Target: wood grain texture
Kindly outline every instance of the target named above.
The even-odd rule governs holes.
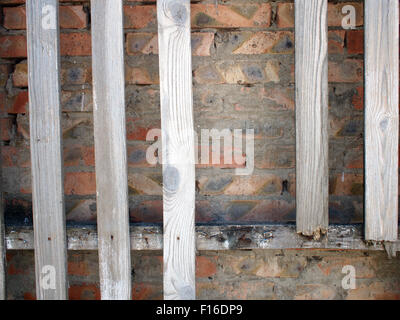
[[[328,227],[327,235],[323,237],[318,241],[297,234],[295,225],[227,225],[223,226],[196,226],[196,244],[197,250],[218,250],[222,251],[231,250],[272,249],[317,249],[358,250],[384,250],[384,241],[364,241],[363,226],[359,225],[332,225]],[[130,226],[131,250],[163,250],[163,231],[161,226]],[[67,228],[68,244],[68,250],[98,250],[98,235],[95,226],[86,227],[73,227]],[[7,250],[33,250],[33,235],[32,228],[26,227],[15,227],[7,229],[6,237]],[[391,243],[396,251],[400,251],[400,240]]]
[[[122,0],[96,0],[91,2],[92,39],[93,88],[94,104],[94,128],[96,172],[97,204],[97,222],[99,237],[99,262],[101,298],[108,300],[115,299],[124,300],[131,299],[131,270],[129,232],[128,194],[127,175],[126,140],[125,110],[123,24]]]
[[[3,196],[2,187],[0,184],[0,300],[5,300],[6,298],[6,263],[5,256],[6,250],[5,241],[5,237],[4,214],[4,202]],[[0,162],[0,181],[2,181],[1,166],[1,159]],[[0,145],[0,153],[1,151],[1,143]]]
[[[399,0],[365,0],[365,7],[365,123],[365,235],[367,240],[382,240],[393,241],[397,239],[398,233],[398,178],[399,98],[398,94],[399,88]]]
[[[195,299],[195,231],[194,227],[195,189],[195,162],[193,116],[191,47],[190,32],[190,0],[159,0],[157,4],[159,52],[161,111],[163,174],[164,243],[164,298],[168,300],[179,299]]]
[[[33,209],[33,221],[35,233],[35,255],[36,293],[38,299],[67,299],[66,237],[64,203],[62,141],[60,118],[61,113],[60,102],[60,67],[58,13],[58,0],[28,0],[26,4],[29,90],[30,140],[32,183]],[[53,275],[56,281],[53,287]]]
[[[327,47],[328,43],[327,34],[327,0],[295,0],[295,46],[296,114],[296,214],[297,232],[309,236],[313,235],[316,239],[320,238],[320,233],[324,233],[328,226],[328,106]]]

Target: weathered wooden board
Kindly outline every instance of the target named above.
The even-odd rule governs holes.
[[[2,187],[0,184],[0,300],[5,300],[6,298],[6,266],[5,253],[6,249],[5,244],[5,236],[4,215],[4,211],[3,196]],[[1,172],[1,161],[0,164],[0,182],[2,177]],[[1,151],[1,144],[0,146],[0,153]]]
[[[192,92],[192,74],[190,28],[190,0],[159,0],[157,4],[159,52],[161,111],[162,141],[163,175],[164,240],[164,298],[168,300],[177,299],[195,299],[195,231],[194,227],[195,187],[195,163]]]
[[[65,214],[64,209],[62,141],[60,118],[61,114],[60,101],[60,60],[59,51],[58,0],[28,0],[26,3],[28,62],[30,133],[33,209],[33,219],[35,235],[35,255],[36,293],[38,299],[67,299],[66,246]]]
[[[92,43],[93,84],[94,106],[94,127],[97,195],[97,222],[99,237],[99,264],[101,295],[101,299],[131,299],[131,270],[129,232],[128,193],[127,178],[126,135],[125,112],[123,18],[122,0],[97,0],[91,2]]]
[[[295,61],[296,101],[296,220],[298,232],[309,236],[313,235],[316,239],[320,238],[320,233],[324,233],[328,226],[328,85],[327,70],[328,66],[327,55],[328,40],[327,35],[327,0],[295,0]]]
[[[196,245],[198,250],[237,250],[260,249],[311,249],[316,248],[320,249],[365,250],[385,250],[381,242],[367,242],[363,240],[363,225],[329,225],[327,235],[318,241],[297,234],[295,225],[228,225],[226,226],[196,226]],[[131,226],[130,231],[131,250],[163,250],[163,231],[161,226]],[[95,226],[67,228],[68,244],[68,250],[98,250],[98,237]],[[31,228],[25,227],[7,229],[6,244],[8,250],[31,250],[33,246],[33,233]],[[395,250],[400,251],[400,241],[393,242]]]
[[[365,0],[365,7],[365,123],[365,235],[367,240],[382,240],[393,241],[397,239],[398,233],[398,177],[399,97],[399,0]]]

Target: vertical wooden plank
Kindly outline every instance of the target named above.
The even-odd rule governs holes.
[[[64,206],[62,142],[60,119],[60,80],[59,75],[60,67],[58,13],[58,0],[28,0],[26,4],[27,22],[27,45],[28,49],[30,137],[32,183],[35,254],[36,290],[37,299],[67,299],[66,252],[66,238]]]
[[[399,87],[399,0],[365,0],[365,124],[365,235],[367,240],[380,240],[395,241],[398,236],[398,171],[399,99],[398,95]]]
[[[317,240],[321,233],[325,233],[328,226],[328,90],[327,67],[327,0],[295,0],[295,49],[296,110],[296,203],[297,209],[296,214],[297,232],[309,236],[313,235]]]
[[[168,300],[195,299],[195,241],[194,218],[195,196],[195,173],[192,83],[192,75],[190,29],[190,0],[158,0],[157,4],[159,52],[161,110],[163,173],[164,241],[164,298]]]
[[[3,197],[2,186],[0,183],[0,300],[5,300],[6,298],[6,280],[5,276],[6,272],[6,267],[5,254],[6,250],[5,243],[5,237],[4,214],[4,210]],[[0,181],[2,181],[1,166],[1,159],[0,162]],[[1,144],[0,146],[0,156],[1,154]]]
[[[95,152],[96,168],[97,206],[97,217],[99,241],[99,260],[101,295],[102,299],[113,299],[126,300],[131,299],[131,272],[129,230],[127,171],[126,146],[125,101],[123,26],[123,15],[122,0],[97,0],[91,2],[93,82]]]

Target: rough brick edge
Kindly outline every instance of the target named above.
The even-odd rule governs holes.
[[[319,249],[342,250],[386,250],[383,242],[372,242],[363,240],[363,225],[337,225],[329,226],[327,234],[318,241],[296,234],[296,227],[292,225],[229,225],[227,226],[196,226],[197,241],[196,246],[197,250],[237,250],[260,249]],[[161,226],[130,226],[131,250],[162,250],[163,235]],[[97,250],[97,234],[95,226],[88,227],[67,227],[68,250]],[[6,246],[8,250],[33,250],[33,228],[21,227],[8,227],[6,231]],[[390,243],[392,251],[400,251],[400,240]]]

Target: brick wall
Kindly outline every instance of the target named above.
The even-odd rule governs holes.
[[[194,99],[194,120],[196,129],[251,128],[255,130],[255,168],[253,175],[241,177],[234,174],[235,165],[198,165],[196,172],[196,221],[200,223],[250,223],[295,222],[294,31],[293,1],[243,0],[220,1],[216,7],[214,0],[194,2],[191,7]],[[329,2],[329,111],[330,223],[362,223],[363,216],[363,0]],[[145,140],[148,129],[160,128],[157,30],[155,1],[125,1],[125,60],[127,133],[131,222],[162,223],[162,178],[160,165],[151,165],[145,161],[146,150],[153,143]],[[91,78],[90,1],[60,0],[61,47],[62,119],[64,151],[66,208],[67,223],[95,223],[96,218]],[[6,203],[6,220],[8,224],[32,224],[29,140],[25,15],[24,0],[1,0],[0,5],[1,17],[0,40],[0,99],[3,178]],[[274,290],[276,282],[267,280],[266,284],[272,290],[264,297],[315,297],[313,289],[338,298],[347,296],[338,291],[333,295],[306,282],[298,291],[279,295]],[[256,297],[257,276],[237,268],[237,274],[245,273],[252,285],[228,283],[217,294],[228,294],[229,288],[235,288],[237,296]],[[341,9],[346,4],[355,5],[357,16],[357,30],[344,30],[341,26],[342,16]],[[138,285],[136,294],[142,297],[159,297],[161,284],[150,282],[149,287]],[[211,254],[210,259],[241,259],[249,253]],[[213,291],[214,284],[206,281],[199,286],[200,296]],[[70,289],[76,297],[82,297],[87,290],[78,286]],[[91,254],[84,254],[81,259],[87,259],[94,271],[97,267]],[[93,289],[93,297],[98,297],[98,286],[91,282],[88,286]],[[16,253],[14,259],[29,257],[30,253]],[[256,254],[255,261],[264,255],[273,257],[274,253]],[[24,292],[15,293],[15,297],[22,297]],[[304,259],[311,253],[301,253]],[[160,258],[148,255],[155,261]]]
[[[196,275],[197,299],[366,299],[400,299],[400,258],[389,260],[384,252],[331,251],[311,250],[254,250],[250,251],[201,252],[197,258]],[[132,252],[132,295],[134,299],[162,299],[162,252]],[[97,252],[73,252],[68,255],[69,299],[96,299],[100,298]],[[8,270],[8,299],[35,299],[34,259],[32,251],[12,251],[7,254]],[[342,268],[347,265],[353,265],[356,271],[356,289],[347,290],[342,288],[342,281],[345,276],[342,272]]]
[[[197,167],[197,221],[205,223],[293,222],[295,218],[295,150],[294,101],[294,21],[293,3],[284,1],[250,1],[234,0],[221,3],[216,7],[213,1],[202,1],[192,5],[192,24],[194,111],[196,129],[251,128],[255,129],[255,169],[252,176],[240,177],[234,175],[234,165],[203,165]],[[330,221],[334,223],[362,223],[363,165],[363,118],[362,1],[351,2],[357,10],[357,25],[360,30],[348,31],[341,28],[342,6],[349,3],[330,3],[329,8],[330,184]],[[162,222],[161,168],[147,163],[145,157],[147,148],[152,142],[145,141],[148,129],[160,127],[156,9],[154,2],[142,2],[128,1],[125,7],[126,90],[130,204],[131,222]],[[92,125],[90,10],[88,1],[61,1],[60,13],[62,62],[61,67],[65,178],[65,187],[68,222],[95,222],[95,182]],[[0,46],[1,67],[0,97],[3,149],[4,180],[6,195],[6,214],[8,222],[31,221],[31,198],[27,80],[25,7],[22,0],[3,1]]]

